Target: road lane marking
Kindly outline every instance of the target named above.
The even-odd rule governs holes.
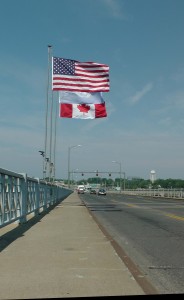
[[[164,214],[167,216],[174,219],[184,221],[184,217],[179,216],[171,214]]]
[[[137,205],[131,204],[126,204],[127,206],[132,207],[139,207]]]

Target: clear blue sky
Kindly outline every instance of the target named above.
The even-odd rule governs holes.
[[[79,143],[83,146],[71,150],[71,169],[83,171],[119,171],[119,165],[111,162],[115,160],[122,163],[122,171],[126,172],[126,176],[136,176],[148,179],[151,170],[155,170],[157,178],[184,178],[184,40],[183,36],[184,28],[184,0],[178,0],[15,0],[1,0],[0,17],[0,90],[1,115],[0,120],[0,167],[20,173],[24,172],[31,176],[42,177],[42,158],[38,151],[44,149],[48,51],[47,45],[51,43],[54,56],[75,59],[81,61],[91,61],[108,64],[110,68],[110,93],[104,93],[108,117],[96,120],[57,119],[56,178],[67,177],[67,167],[68,147]],[[54,104],[58,102],[55,93]]]

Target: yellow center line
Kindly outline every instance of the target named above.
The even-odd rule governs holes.
[[[126,204],[127,206],[132,207],[137,207],[137,205],[131,204]]]
[[[184,221],[184,217],[179,216],[171,214],[164,214],[167,216],[174,219]]]

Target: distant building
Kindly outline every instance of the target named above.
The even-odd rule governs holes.
[[[153,170],[151,170],[150,175],[150,180],[153,184],[155,182],[156,178],[156,172]]]

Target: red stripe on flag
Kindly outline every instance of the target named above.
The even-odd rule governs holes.
[[[73,109],[72,108],[72,104],[60,104],[60,112],[59,116],[61,117],[68,118],[72,118],[72,113]]]
[[[81,88],[77,88],[77,87],[73,89],[71,88],[70,90],[67,86],[67,88],[62,88],[60,86],[53,88],[54,91],[58,91],[60,90],[64,91],[77,92],[82,92],[80,91],[88,93],[92,93],[92,92],[90,89],[84,88],[81,90]],[[99,92],[104,91],[102,92],[107,92],[107,91],[104,87],[103,91],[100,87],[100,89],[96,88],[92,91],[94,92]]]
[[[107,117],[107,115],[105,103],[101,103],[103,104],[95,104],[95,118],[98,118]]]

